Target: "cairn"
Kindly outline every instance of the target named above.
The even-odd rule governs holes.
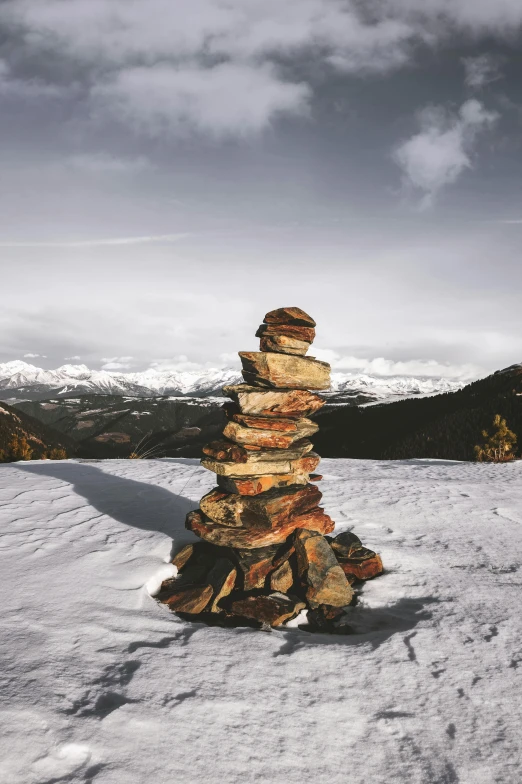
[[[202,465],[217,475],[217,486],[201,499],[199,509],[188,514],[185,526],[203,541],[185,546],[171,561],[178,567],[178,577],[165,581],[157,598],[184,617],[229,625],[280,626],[307,609],[302,628],[337,633],[348,632],[349,606],[354,601],[353,584],[382,573],[381,557],[364,547],[356,535],[347,531],[331,539],[334,523],[319,505],[322,495],[316,484],[323,477],[314,472],[320,461],[309,439],[319,428],[310,418],[325,402],[316,392],[330,388],[330,365],[306,355],[315,335],[315,321],[298,307],[287,307],[268,312],[255,336],[260,338],[260,352],[239,352],[245,383],[224,387],[223,392],[232,402],[224,405],[227,421],[222,438],[203,447]]]

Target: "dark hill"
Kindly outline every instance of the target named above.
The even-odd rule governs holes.
[[[496,413],[506,418],[509,426],[517,434],[519,447],[522,448],[522,365],[515,365],[471,384],[458,391],[425,398],[413,399],[363,408],[341,407],[319,414],[317,420],[321,429],[314,438],[315,447],[322,456],[376,459],[434,458],[460,460],[474,460],[474,445],[480,442],[482,430],[490,428]]]
[[[29,415],[4,403],[0,403],[0,453],[3,459],[9,458],[10,452],[9,446],[15,436],[19,439],[25,438],[32,451],[32,459],[40,459],[44,454],[56,449],[65,450],[69,457],[73,455],[75,450],[74,444],[67,436],[60,433]]]
[[[44,401],[23,401],[16,404],[16,411],[23,411],[64,434],[74,442],[76,456],[86,458],[127,458],[140,444],[139,453],[150,451],[151,456],[177,456],[200,457],[202,444],[217,437],[224,425],[224,414],[221,408],[223,399],[201,398],[174,398],[169,396],[148,398],[123,397],[119,395],[85,395],[75,398],[54,398]]]

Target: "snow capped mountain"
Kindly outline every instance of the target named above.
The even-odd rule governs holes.
[[[43,399],[51,395],[105,394],[139,396],[151,396],[164,395],[204,397],[220,393],[222,385],[242,382],[239,370],[227,368],[212,368],[193,371],[182,371],[150,369],[139,372],[115,372],[89,369],[85,364],[74,365],[67,364],[53,370],[46,370],[18,360],[0,364],[0,392],[5,399]],[[381,401],[416,395],[428,395],[460,389],[465,383],[442,378],[380,377],[360,374],[333,372],[330,398],[340,401],[362,398],[359,402]]]

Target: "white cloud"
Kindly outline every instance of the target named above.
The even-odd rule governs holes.
[[[332,350],[314,349],[314,354],[317,358],[330,363],[333,371],[345,371],[385,377],[402,376],[428,378],[444,378],[450,380],[471,381],[483,375],[485,371],[482,367],[470,363],[457,365],[459,364],[442,363],[435,360],[416,360],[396,361],[379,357],[371,359],[344,355]]]
[[[8,248],[84,248],[125,245],[136,245],[154,243],[169,243],[176,242],[189,236],[186,232],[176,234],[151,235],[128,237],[97,239],[92,240],[40,242],[0,242],[0,247]]]
[[[499,118],[496,112],[487,111],[479,101],[472,99],[463,104],[457,114],[451,114],[441,107],[429,107],[420,112],[419,119],[421,130],[403,143],[394,151],[393,158],[403,171],[403,184],[422,195],[420,206],[424,208],[430,206],[441,189],[455,182],[464,171],[472,167],[472,155],[478,134],[492,125]]]
[[[140,173],[150,167],[150,162],[142,156],[130,158],[122,158],[101,152],[100,153],[84,154],[80,154],[71,156],[64,161],[65,165],[74,169],[93,174],[107,174],[112,175],[121,173],[126,174]]]
[[[65,362],[66,361],[76,361],[81,360],[81,356],[77,355],[72,355],[74,356],[64,357]]]
[[[24,356],[24,358],[36,358],[40,357],[43,358],[47,358],[47,355],[43,355],[36,353],[26,353],[22,356]]]
[[[267,64],[257,66],[241,63],[222,63],[206,69],[195,66],[182,68],[163,64],[147,67],[136,67],[122,70],[94,89],[93,94],[99,106],[150,135],[158,135],[171,132],[184,133],[193,128],[212,136],[247,135],[261,131],[279,114],[302,114],[306,112],[311,89],[306,84],[285,82],[278,77],[274,66]]]
[[[203,371],[204,369],[209,367],[209,363],[205,364],[191,361],[186,355],[181,354],[170,358],[161,359],[150,363],[149,368],[156,371],[171,371],[175,372],[190,371]]]
[[[107,371],[129,370],[132,366],[133,356],[122,356],[120,357],[105,357],[100,360],[103,364],[101,365],[101,369]]]
[[[499,69],[499,64],[497,59],[491,55],[485,54],[475,57],[467,57],[462,60],[465,70],[465,84],[472,89],[479,89],[490,83],[502,78]]]

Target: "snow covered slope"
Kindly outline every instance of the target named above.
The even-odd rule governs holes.
[[[65,365],[55,370],[45,370],[21,361],[0,364],[0,393],[7,402],[16,399],[39,400],[58,395],[105,394],[142,396],[165,395],[181,395],[206,396],[220,391],[223,385],[242,381],[239,371],[228,368],[215,368],[197,371],[165,371],[150,369],[141,372],[127,373],[91,370],[85,365]],[[359,374],[334,372],[332,376],[332,392],[343,401],[359,397],[361,403],[407,396],[452,391],[462,387],[463,383],[440,378],[391,377],[387,378]]]
[[[388,573],[365,585],[353,617],[354,635],[342,638],[308,634],[295,629],[263,632],[246,629],[227,630],[183,622],[151,598],[148,592],[173,570],[167,563],[173,542],[177,548],[192,537],[182,526],[185,514],[213,482],[196,460],[12,463],[0,466],[0,559],[1,647],[0,780],[9,784],[81,784],[245,784],[252,781],[267,784],[515,784],[522,780],[522,741],[520,723],[522,656],[520,598],[522,546],[522,462],[500,466],[431,461],[387,462],[323,460],[325,508],[337,521],[339,530],[354,528],[368,546],[381,552]]]

